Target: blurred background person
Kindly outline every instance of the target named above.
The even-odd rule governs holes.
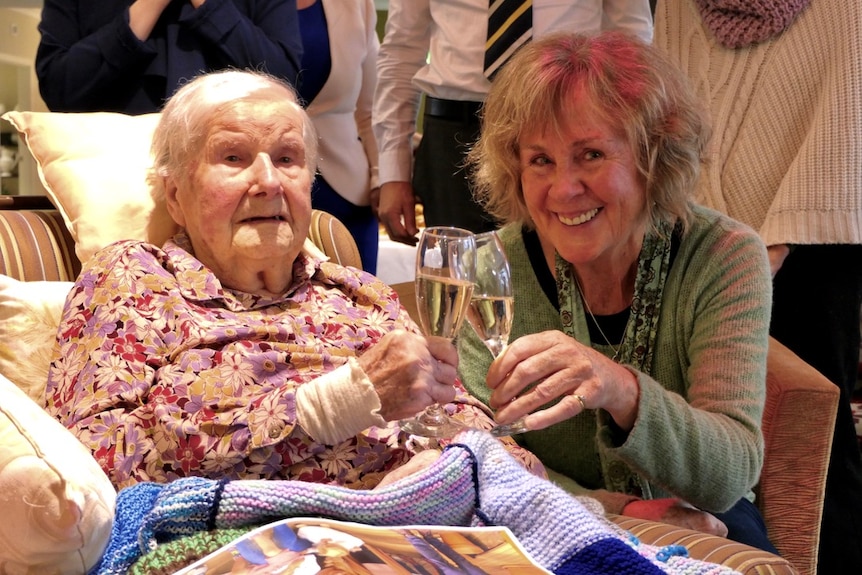
[[[839,387],[840,396],[826,486],[819,555],[819,573],[862,573],[862,461],[850,403],[858,380],[862,294],[862,59],[862,3],[833,0],[774,0],[749,3],[683,0],[659,0],[656,11],[656,42],[689,76],[700,98],[708,105],[715,131],[706,166],[697,184],[697,200],[755,228],[768,247],[773,275],[773,303],[770,333]]]
[[[295,85],[302,51],[296,12],[296,0],[263,0],[252,2],[229,0],[104,0],[97,2],[70,0],[45,0],[39,27],[41,38],[36,57],[35,67],[41,95],[49,110],[65,112],[109,111],[140,114],[158,111],[179,86],[200,73],[227,68],[242,68],[262,70]]]
[[[378,247],[379,225],[372,204],[378,195],[377,172],[377,145],[371,126],[371,110],[376,81],[376,64],[379,42],[376,30],[376,11],[372,0],[298,0],[299,18],[303,49],[299,93],[318,132],[320,143],[318,172],[312,188],[312,207],[331,213],[344,223],[356,241],[365,271],[376,274]]]
[[[378,62],[378,85],[374,107],[374,128],[380,152],[380,200],[379,217],[391,239],[415,245],[417,231],[415,212],[417,198],[421,202],[426,225],[456,226],[479,232],[496,228],[496,223],[473,199],[464,165],[466,152],[479,134],[478,111],[491,85],[484,66],[489,14],[489,0],[466,0],[456,3],[440,0],[391,0]],[[604,29],[621,29],[648,41],[652,38],[652,16],[649,0],[533,0],[531,11],[532,36],[537,37],[557,31],[594,32]],[[418,132],[418,111],[423,93],[425,97],[421,128],[422,138],[413,160],[413,135]]]

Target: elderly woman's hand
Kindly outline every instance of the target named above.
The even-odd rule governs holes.
[[[381,416],[388,421],[409,417],[436,402],[441,404],[451,402],[455,396],[455,384],[458,355],[455,346],[445,338],[427,337],[402,330],[396,330],[387,334],[358,358],[359,363],[374,385],[381,402]]]
[[[585,409],[605,409],[621,429],[630,431],[637,415],[639,389],[635,375],[626,368],[559,331],[547,331],[523,336],[512,342],[492,364],[487,375],[486,383],[493,391],[490,397],[490,407],[497,409],[496,420],[502,423],[512,422],[527,413],[526,424],[529,429],[541,429],[579,414]],[[534,411],[557,399],[558,403],[538,411]]]

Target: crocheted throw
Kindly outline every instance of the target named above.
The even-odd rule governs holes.
[[[690,558],[684,546],[647,546],[603,517],[598,503],[588,498],[576,498],[550,482],[530,474],[505,449],[500,442],[485,432],[471,430],[460,433],[434,464],[422,471],[377,490],[352,490],[337,486],[296,481],[221,480],[182,478],[166,484],[142,483],[119,492],[114,528],[102,562],[91,573],[102,575],[124,574],[143,557],[172,542],[203,533],[261,525],[286,517],[316,516],[375,525],[508,526],[534,560],[557,575],[591,574],[624,575],[728,575],[736,571]],[[185,557],[188,563],[199,557]]]
[[[712,32],[720,44],[729,48],[738,48],[762,42],[779,34],[789,27],[797,16],[808,6],[811,0],[695,0],[704,23]]]

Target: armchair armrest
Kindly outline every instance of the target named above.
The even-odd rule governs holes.
[[[74,253],[74,242],[58,211],[51,209],[10,209],[4,201],[0,206],[0,273],[22,281],[73,281],[80,269],[80,263]]]
[[[816,574],[817,553],[826,479],[839,394],[839,390],[834,384],[774,338],[770,338],[767,369],[767,396],[763,420],[763,430],[765,442],[765,460],[757,490],[757,502],[763,514],[770,538],[781,554],[797,567],[802,574]]]
[[[733,569],[745,575],[767,574],[774,575],[793,575],[799,572],[786,559],[759,549],[716,536],[702,533],[667,524],[612,514],[608,516],[611,521],[633,534],[646,544],[659,546],[672,545],[682,545],[686,547],[690,557],[719,564]]]
[[[344,266],[350,266],[360,269],[362,268],[361,258],[354,239],[344,224],[329,213],[314,209],[312,213],[311,221],[308,233],[308,237],[334,262]]]

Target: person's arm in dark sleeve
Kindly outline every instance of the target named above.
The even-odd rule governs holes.
[[[79,15],[81,3],[66,0],[45,0],[39,28],[41,39],[37,52],[35,66],[41,96],[50,110],[75,112],[113,110],[121,106],[119,93],[126,93],[130,82],[134,83],[155,55],[154,50],[135,36],[129,26],[129,10],[125,9],[95,32],[83,35]]]
[[[224,67],[259,69],[284,79],[295,86],[301,64],[302,44],[295,0],[266,0],[251,4],[251,14],[244,15],[231,0],[206,0],[197,10],[190,4],[182,9],[181,22],[201,38],[201,42],[211,45],[222,55]]]

